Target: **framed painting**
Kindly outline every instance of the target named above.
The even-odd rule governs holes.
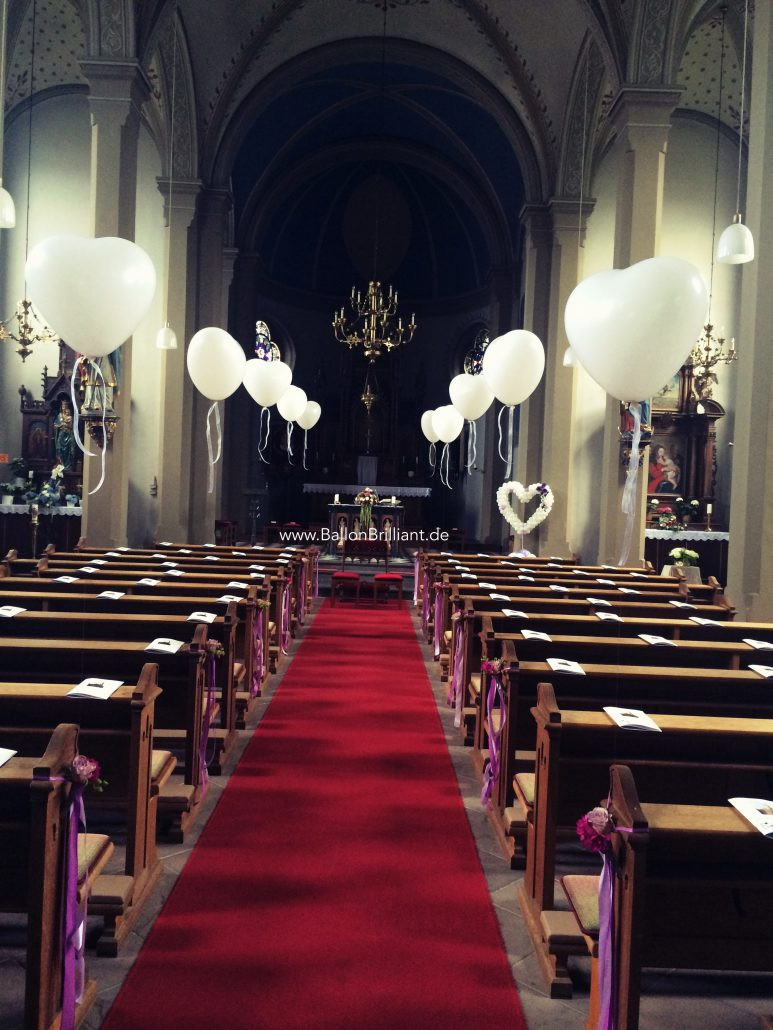
[[[648,471],[648,494],[656,497],[666,495],[674,496],[683,495],[686,489],[686,463],[688,451],[686,438],[682,434],[654,432],[651,442]]]
[[[663,412],[676,412],[686,410],[685,406],[688,392],[687,371],[684,365],[661,389],[652,399],[652,410]]]

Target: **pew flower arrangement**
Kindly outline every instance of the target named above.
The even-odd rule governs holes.
[[[669,557],[674,559],[675,564],[685,566],[697,566],[699,559],[699,555],[696,551],[681,547],[675,547],[669,553]]]
[[[481,663],[481,670],[490,675],[500,676],[507,666],[507,663],[502,659],[497,659],[495,660],[486,660]]]
[[[598,853],[605,852],[610,841],[614,827],[607,809],[603,807],[596,807],[578,819],[576,826],[578,836],[582,845],[589,850]]]
[[[693,518],[695,518],[699,515],[700,502],[696,499],[688,501],[681,497],[677,497],[674,503],[674,507],[679,518],[685,523]]]
[[[354,503],[360,505],[360,526],[361,530],[366,531],[370,528],[371,521],[372,505],[378,503],[378,497],[375,491],[369,487],[365,487],[354,497]]]
[[[64,468],[63,464],[59,463],[52,468],[48,481],[43,486],[37,495],[35,499],[38,504],[43,507],[50,507],[59,501],[60,495],[60,482],[64,473]]]
[[[208,639],[206,642],[206,648],[207,654],[216,659],[224,658],[225,652],[222,643],[214,639]]]
[[[101,792],[108,785],[108,781],[101,778],[101,768],[99,762],[95,759],[79,754],[74,759],[71,765],[64,769],[64,778],[85,788],[91,785],[96,792]]]

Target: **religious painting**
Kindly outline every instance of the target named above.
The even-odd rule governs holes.
[[[652,409],[659,411],[671,411],[675,412],[681,410],[684,399],[684,387],[685,371],[684,366],[670,379],[652,399]]]
[[[656,434],[652,438],[650,449],[648,476],[648,494],[656,496],[661,495],[678,495],[684,492],[686,450],[683,439],[677,434]]]

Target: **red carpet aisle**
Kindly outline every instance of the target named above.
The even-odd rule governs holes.
[[[103,1026],[110,1029],[209,1030],[218,1026],[267,1030],[295,1027],[310,1030],[415,1030],[419,1028],[519,1030],[525,1025],[407,609],[376,610],[325,604],[316,618]]]

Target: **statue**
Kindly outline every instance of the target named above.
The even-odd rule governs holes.
[[[62,399],[60,403],[60,409],[54,421],[54,443],[57,460],[61,463],[65,470],[73,470],[76,447],[73,426],[73,415],[67,400]]]

